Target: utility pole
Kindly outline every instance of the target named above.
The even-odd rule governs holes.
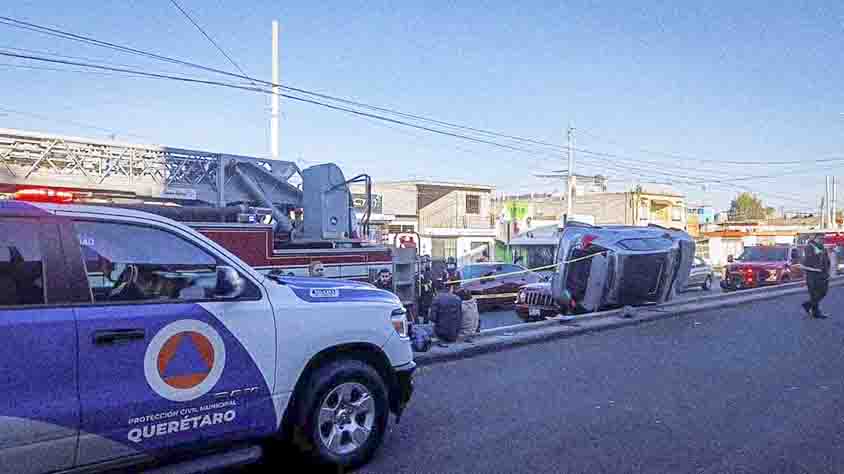
[[[278,21],[272,21],[272,77],[271,116],[270,130],[271,138],[271,154],[273,159],[279,159],[279,100],[280,96],[279,71],[279,26]]]
[[[835,175],[832,178],[832,228],[837,230],[838,226],[838,183],[835,182]]]
[[[574,144],[574,128],[569,125],[567,132],[568,165],[567,194],[567,206],[566,223],[571,216],[573,211],[574,187],[574,152],[573,148]]]
[[[830,228],[830,207],[831,209],[830,200],[830,177],[826,175],[825,180],[825,192],[823,213],[824,219],[822,223],[822,228]]]

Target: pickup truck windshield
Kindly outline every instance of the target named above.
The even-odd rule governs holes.
[[[775,247],[749,247],[744,249],[743,253],[739,256],[737,260],[742,261],[751,261],[770,262],[783,261],[787,260],[788,250],[787,248]]]

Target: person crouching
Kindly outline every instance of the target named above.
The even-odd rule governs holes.
[[[434,332],[438,338],[444,342],[453,342],[457,341],[463,324],[462,303],[461,299],[455,294],[456,286],[454,283],[447,286],[447,291],[440,291],[432,301],[430,309],[430,318],[434,325]]]

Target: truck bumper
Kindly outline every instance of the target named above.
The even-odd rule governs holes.
[[[410,363],[394,368],[394,380],[390,395],[390,409],[395,414],[397,423],[398,423],[404,410],[411,398],[414,390],[413,383],[413,375],[416,369],[415,361]]]

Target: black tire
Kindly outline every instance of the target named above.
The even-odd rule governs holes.
[[[379,373],[371,366],[363,362],[355,360],[340,360],[331,363],[317,370],[311,377],[297,406],[300,434],[297,444],[302,451],[321,464],[333,465],[343,469],[354,469],[370,461],[383,441],[389,417],[389,405],[387,388]],[[369,390],[374,402],[374,420],[372,429],[366,442],[353,452],[340,455],[329,450],[321,440],[318,423],[318,413],[323,403],[335,388],[349,382],[361,384]]]
[[[712,287],[712,283],[713,281],[712,276],[708,276],[702,285],[703,292],[704,291],[710,291]]]

